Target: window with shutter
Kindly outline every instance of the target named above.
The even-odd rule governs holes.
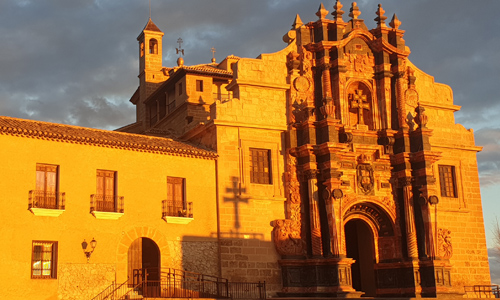
[[[97,170],[96,197],[96,211],[112,212],[116,212],[116,196],[115,192],[116,178],[116,171]]]
[[[32,241],[32,253],[31,274],[31,278],[38,279],[50,279],[57,278],[57,242],[43,241]]]
[[[184,191],[184,178],[171,177],[167,177],[167,216],[174,216],[183,217],[187,215],[186,208],[185,198]]]
[[[444,165],[440,165],[438,166],[440,182],[441,196],[446,197],[452,197],[457,198],[456,183],[455,166]]]
[[[57,184],[58,178],[58,165],[38,164],[36,166],[36,186],[33,206],[39,208],[58,209],[58,188]]]

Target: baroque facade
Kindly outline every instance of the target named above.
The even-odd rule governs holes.
[[[132,269],[152,264],[164,269],[174,267],[240,281],[266,281],[269,295],[354,297],[359,296],[463,296],[465,286],[490,284],[476,157],[481,148],[475,146],[473,132],[454,122],[454,113],[461,107],[454,105],[451,87],[439,83],[412,64],[396,14],[389,23],[380,4],[374,16],[377,26],[369,31],[355,2],[346,17],[338,0],[331,14],[321,4],[316,20],[305,24],[297,14],[291,30],[282,37],[287,46],[279,52],[261,55],[255,59],[227,56],[222,62],[188,66],[180,56],[177,67],[162,66],[163,33],[150,19],[139,37],[139,87],[129,100],[136,106],[136,122],[111,132],[8,118],[0,119],[4,157],[21,150],[26,154],[7,166],[13,176],[1,183],[6,191],[22,178],[33,178],[10,195],[11,199],[22,199],[25,192],[57,171],[57,193],[67,186],[66,212],[61,213],[60,207],[38,210],[29,203],[30,215],[16,207],[21,200],[9,201],[18,221],[27,225],[21,232],[18,225],[2,231],[12,238],[28,230],[31,246],[12,243],[12,265],[20,277],[31,270],[32,278],[20,282],[27,296],[33,297],[36,289],[47,289],[65,299],[79,299],[74,290],[60,282],[83,282],[81,286],[105,287],[111,281],[124,282]],[[57,275],[58,281],[49,281],[49,289],[33,278],[33,267],[22,259],[48,243],[59,256],[58,269],[48,270],[49,277]],[[95,209],[95,195],[117,194],[117,178],[126,200],[124,213],[113,206],[112,213]],[[82,238],[94,236],[99,245],[89,265],[75,247]],[[172,216],[161,199],[175,199],[180,194],[182,206]],[[161,262],[147,260],[151,250],[161,257]],[[75,233],[71,238],[57,232],[62,227]],[[44,150],[33,155],[29,152],[34,146]],[[87,199],[92,194],[89,215]]]

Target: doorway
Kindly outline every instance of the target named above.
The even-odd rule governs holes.
[[[368,296],[372,297],[376,296],[376,288],[374,268],[375,261],[374,242],[374,236],[372,230],[366,222],[360,219],[354,219],[347,222],[345,226],[346,256],[350,258],[354,259],[355,263],[351,266],[352,278],[352,285],[355,290],[365,292],[364,296]]]
[[[136,285],[145,280],[153,282],[159,282],[161,273],[160,266],[160,253],[159,248],[155,242],[148,238],[137,238],[130,246],[128,252],[128,271],[129,285]]]

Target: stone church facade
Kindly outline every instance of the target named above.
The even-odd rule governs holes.
[[[60,138],[82,146],[69,153],[93,153],[106,167],[96,165],[95,169],[132,169],[138,174],[125,178],[132,184],[143,175],[163,179],[152,182],[145,194],[154,202],[144,201],[140,192],[128,187],[132,200],[127,200],[125,214],[109,225],[92,220],[91,228],[107,241],[106,257],[97,257],[92,268],[64,252],[69,249],[59,240],[60,266],[99,276],[100,286],[126,279],[130,268],[138,265],[130,253],[136,239],[146,239],[156,245],[162,259],[158,266],[162,268],[177,267],[239,281],[255,282],[265,280],[271,296],[333,296],[337,297],[376,296],[434,297],[443,295],[463,297],[464,286],[490,284],[476,157],[481,148],[475,145],[473,132],[454,122],[454,113],[461,108],[453,104],[453,91],[413,65],[396,14],[389,23],[381,6],[375,11],[376,28],[369,30],[362,19],[356,3],[352,3],[347,16],[339,0],[330,12],[321,4],[315,21],[304,24],[298,14],[290,31],[282,37],[287,46],[279,52],[261,55],[255,59],[228,56],[222,62],[188,66],[180,56],[177,67],[162,66],[163,33],[150,19],[139,37],[139,86],[130,100],[136,107],[137,121],[113,132],[97,131],[8,119],[0,120],[3,141],[20,147],[14,138],[39,136],[47,154],[57,151]],[[194,199],[194,219],[187,214],[179,215],[185,222],[169,223],[167,219],[149,220],[150,213],[126,216],[130,208],[155,211],[163,194],[154,191],[175,182],[182,177],[187,198]],[[50,230],[73,223],[63,217],[72,213],[67,199],[68,210],[53,224],[43,218],[43,222]],[[66,289],[52,282],[52,290],[61,295]],[[41,287],[31,279],[22,284],[32,289]],[[66,237],[53,235],[32,240],[58,240]],[[96,151],[94,146],[110,148],[107,154]],[[41,158],[28,155],[37,166]],[[18,211],[18,219],[28,218]],[[17,176],[30,176],[19,170]],[[84,230],[88,240],[92,231]],[[63,162],[73,162],[68,155]],[[60,280],[67,274],[59,271]],[[163,153],[175,157],[170,161]]]

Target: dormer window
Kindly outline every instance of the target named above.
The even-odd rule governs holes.
[[[156,39],[151,39],[149,42],[149,53],[152,54],[158,54],[158,43]]]

